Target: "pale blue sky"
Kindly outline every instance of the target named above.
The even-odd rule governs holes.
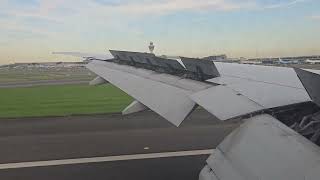
[[[154,1],[148,0],[6,0],[0,0],[0,64],[27,61],[53,61],[67,59],[50,53],[56,51],[107,52],[107,49],[117,49],[137,51],[147,51],[148,41],[153,41],[156,46],[156,54],[182,55],[199,57],[208,55],[225,53],[232,57],[279,56],[320,54],[320,1],[316,0],[160,0]]]

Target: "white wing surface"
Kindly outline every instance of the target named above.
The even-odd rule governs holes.
[[[283,67],[268,66],[256,65],[241,64],[233,63],[227,63],[215,62],[215,64],[218,70],[222,77],[230,77],[248,80],[252,81],[268,83],[277,85],[303,89],[303,85],[302,85],[293,68]]]
[[[196,93],[191,96],[192,99],[209,112],[221,120],[226,120],[235,117],[258,111],[264,109],[264,108],[255,102],[227,87],[219,85]]]
[[[285,67],[262,66],[256,65],[237,64],[225,63],[215,63],[219,72],[221,76],[216,78],[210,79],[207,81],[219,84],[223,84],[228,87],[239,93],[263,107],[265,109],[283,106],[305,102],[311,100],[304,88],[301,82],[295,73],[294,69]]]

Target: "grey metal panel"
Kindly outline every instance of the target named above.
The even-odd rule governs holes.
[[[190,91],[186,90],[167,84],[149,79],[153,75],[149,71],[142,69],[134,68],[138,71],[145,71],[146,76],[141,76],[134,74],[128,72],[132,72],[134,67],[127,66],[123,65],[119,65],[114,63],[102,61],[93,61],[87,65],[89,69],[110,82],[124,91],[169,121],[175,125],[179,126],[189,113],[192,111],[196,104],[189,97]]]
[[[247,120],[238,128],[229,135],[223,141],[217,148],[213,155],[208,158],[207,162],[219,180],[269,180],[273,179],[290,180],[296,180],[307,179],[312,180],[319,179],[320,165],[320,148],[276,119],[269,115],[259,115]]]
[[[186,69],[185,65],[182,63],[184,62],[182,62],[180,57],[167,57],[167,59],[172,59],[177,61]]]
[[[148,53],[132,52],[125,52],[130,59],[132,58],[136,62],[144,64],[150,64],[151,66],[152,62],[151,63],[152,59],[152,58],[156,57],[155,56],[154,54]]]
[[[313,72],[307,71],[300,69],[295,69],[296,72],[299,78],[303,84],[309,95],[314,102],[319,106],[320,106],[320,75]]]
[[[143,59],[145,63],[150,64],[152,64],[154,66],[162,66],[162,64],[163,63],[159,62],[159,58],[154,55],[155,54],[145,53],[136,53],[136,55],[138,58]]]
[[[157,57],[153,54],[149,53],[131,52],[127,51],[122,51],[110,50],[110,53],[117,59],[123,60],[124,61],[131,62],[133,61],[137,63],[153,65],[154,66],[161,67],[166,69],[179,70],[184,70],[184,67],[176,60],[168,59]]]
[[[157,57],[155,59],[160,66],[164,68],[171,68],[177,70],[185,70],[185,69],[177,60],[171,59],[169,59]]]
[[[219,77],[215,78],[208,80],[208,81],[220,84],[224,84],[228,87],[242,94],[248,98],[256,102],[260,105],[266,108],[271,108],[283,106],[293,104],[310,101],[310,99],[308,95],[304,89],[288,87],[289,86],[283,86],[276,84],[262,82],[239,78],[229,77]]]
[[[310,101],[310,99],[308,95],[305,90],[288,87],[284,86],[280,86],[272,84],[265,83],[259,82],[249,82],[251,81],[246,82],[240,81],[242,83],[237,83],[228,85],[228,88],[229,87],[238,92],[239,92],[248,98],[256,102],[260,105],[266,108],[271,108],[283,106]]]
[[[197,73],[198,72],[198,68],[201,69],[202,73],[206,74],[207,75],[212,77],[216,77],[220,76],[220,75],[216,67],[212,61],[205,60],[192,58],[182,57],[180,57],[187,70],[192,72]]]
[[[119,60],[130,62],[132,62],[127,53],[122,51],[120,51],[110,50],[110,52],[114,57],[115,58]]]
[[[246,81],[246,79],[236,77],[220,76],[222,77],[218,77],[206,80],[209,82],[212,82],[218,84],[224,85],[229,84],[239,83],[239,81]]]
[[[227,87],[219,85],[196,93],[191,95],[191,98],[198,104],[214,115],[221,120],[226,120],[231,118],[236,117],[264,109],[264,108],[255,102],[251,100],[231,89]]]
[[[319,164],[312,168],[306,176],[305,180],[319,180],[320,174],[320,162]]]
[[[227,63],[215,62],[215,64],[221,76],[223,77],[227,76],[228,77],[234,77],[251,80],[253,81],[257,81],[285,86],[293,87],[303,89],[303,85],[302,85],[293,68],[281,67],[268,66],[256,65],[241,64],[233,63]]]

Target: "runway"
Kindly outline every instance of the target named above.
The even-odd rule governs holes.
[[[145,112],[127,116],[123,116],[119,114],[63,117],[17,119],[0,119],[0,168],[0,179],[30,179],[34,180],[41,179],[145,179],[196,179],[200,170],[203,166],[208,155],[230,131],[239,125],[235,123],[221,123],[204,110],[197,110],[184,122],[180,128],[176,128],[153,112]],[[11,170],[8,165],[14,165]]]

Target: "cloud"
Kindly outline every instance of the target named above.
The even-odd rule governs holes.
[[[281,3],[272,4],[268,3],[268,4],[262,3],[266,1],[256,0],[159,0],[155,1],[151,0],[79,0],[33,0],[32,6],[18,6],[18,4],[12,4],[22,1],[18,0],[13,1],[3,0],[1,4],[0,10],[8,15],[22,18],[27,17],[43,19],[59,23],[64,22],[71,17],[90,16],[94,19],[99,19],[99,16],[106,17],[113,17],[119,15],[131,15],[135,16],[154,15],[163,15],[185,11],[194,11],[198,12],[207,11],[205,12],[214,11],[224,11],[247,10],[270,9],[286,7],[307,1],[308,0],[291,0],[281,1]],[[73,14],[64,15],[68,12],[72,12]]]
[[[281,2],[268,5],[263,6],[264,9],[272,9],[281,8],[288,7],[301,3],[308,1],[306,0],[286,0],[288,1],[283,1]]]
[[[253,7],[254,3],[247,1],[238,1],[236,2],[228,0],[173,0],[151,1],[142,1],[138,2],[136,1],[132,3],[129,2],[112,4],[108,3],[101,3],[101,0],[100,0],[98,4],[111,11],[116,11],[124,13],[132,14],[136,15],[151,14],[157,15],[162,14],[173,13],[181,11],[203,11],[201,10],[208,11],[212,10],[221,11],[227,11],[243,9]]]
[[[160,0],[156,1],[146,0],[67,0],[36,0],[32,2],[32,6],[29,5],[21,6],[10,1],[4,0],[0,9],[0,11],[10,17],[11,17],[10,21],[14,21],[15,25],[10,24],[10,28],[15,29],[13,28],[21,29],[26,23],[26,19],[33,19],[36,21],[46,21],[54,25],[58,24],[65,25],[73,24],[77,22],[80,24],[94,26],[114,26],[126,26],[125,23],[131,19],[152,16],[156,16],[184,11],[231,11],[252,8],[253,5],[252,0],[241,0],[236,2],[229,0]],[[31,31],[36,31],[38,28],[43,29],[47,27],[28,26]],[[17,0],[13,2],[17,3]]]
[[[43,34],[55,34],[57,29],[63,33],[69,33],[75,30],[79,31],[89,31],[87,27],[94,27],[101,30],[107,31],[110,29],[131,29],[133,32],[135,28],[129,27],[130,22],[152,16],[162,16],[175,13],[184,12],[208,12],[217,11],[222,12],[260,10],[264,10],[292,6],[296,4],[308,1],[309,0],[285,0],[277,4],[265,3],[265,0],[155,0],[67,0],[32,0],[32,4],[28,4],[24,0],[0,0],[0,9],[2,16],[8,21],[0,25],[5,29],[12,31],[29,31],[30,33],[42,35]],[[18,3],[23,1],[23,7]]]
[[[185,11],[223,11],[246,10],[260,10],[282,8],[293,6],[302,3],[309,1],[310,0],[284,0],[277,3],[268,3],[264,0],[161,0],[157,1],[145,0],[136,1],[138,0],[131,1],[123,0],[125,1],[113,0],[114,1],[106,0],[93,0],[93,4],[94,3],[101,7],[96,9],[103,9],[107,10],[111,12],[117,12],[130,14],[135,15],[141,15],[148,14],[159,15],[178,12]]]

